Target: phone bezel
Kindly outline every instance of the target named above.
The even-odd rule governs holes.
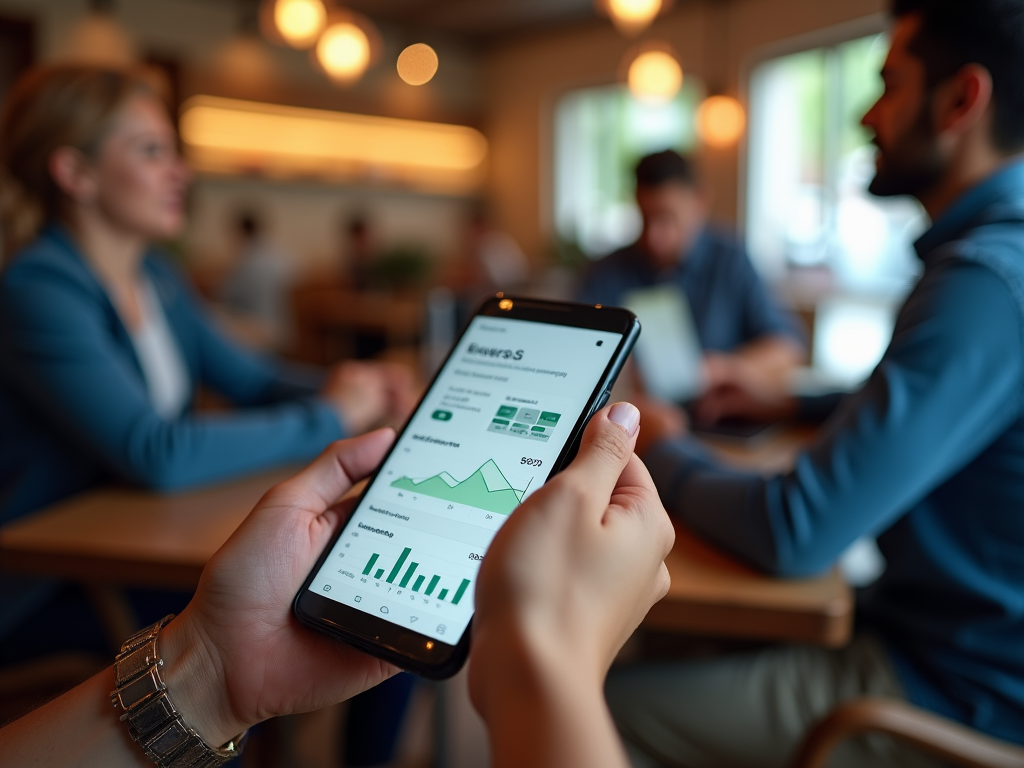
[[[456,643],[448,644],[315,593],[309,587],[347,526],[347,521],[333,537],[320,556],[295,597],[293,610],[300,623],[409,671],[433,679],[445,679],[460,670],[468,654],[473,619]],[[452,348],[457,348],[473,319],[480,317],[498,317],[620,333],[622,337],[544,482],[563,468],[575,454],[584,428],[591,417],[607,400],[611,388],[640,332],[640,323],[632,312],[621,308],[505,296],[498,294],[484,302],[463,326]],[[449,360],[449,355],[431,380],[413,413],[418,412]],[[355,505],[359,504],[377,479],[380,466],[370,476]],[[382,467],[395,446],[381,462]]]

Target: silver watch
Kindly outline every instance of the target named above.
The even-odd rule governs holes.
[[[162,768],[216,768],[237,757],[241,752],[244,742],[245,733],[218,748],[211,747],[186,723],[168,698],[167,687],[160,676],[160,668],[163,664],[156,647],[160,630],[173,618],[173,613],[128,638],[122,645],[114,665],[116,689],[110,694],[111,704],[124,710],[119,720],[127,722],[131,738],[139,744],[148,758]]]

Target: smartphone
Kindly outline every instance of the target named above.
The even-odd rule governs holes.
[[[458,672],[467,656],[478,568],[497,530],[522,501],[571,460],[588,419],[608,401],[610,390],[641,329],[636,317],[625,309],[498,296],[485,302],[471,318],[411,418],[360,497],[350,518],[321,556],[293,602],[299,622],[424,677],[442,679]]]

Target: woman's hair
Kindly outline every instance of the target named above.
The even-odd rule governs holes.
[[[0,116],[0,234],[3,240],[3,254],[8,258],[36,235],[44,222],[61,216],[65,197],[52,178],[49,169],[51,155],[60,147],[72,147],[91,157],[97,151],[116,114],[129,97],[138,93],[155,93],[145,79],[134,72],[78,65],[58,65],[34,68],[19,79],[10,93]]]

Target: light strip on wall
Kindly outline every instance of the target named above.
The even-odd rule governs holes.
[[[487,140],[475,129],[463,126],[299,108],[198,95],[182,106],[180,129],[188,154],[200,171],[260,171],[273,175],[293,175],[347,178],[366,176],[391,178],[422,187],[467,188],[477,182],[487,151]]]

